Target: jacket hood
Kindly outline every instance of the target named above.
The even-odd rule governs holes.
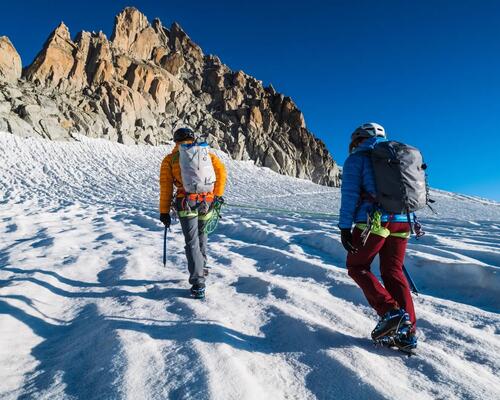
[[[352,151],[352,153],[356,153],[361,151],[365,151],[373,149],[375,145],[379,143],[388,141],[388,139],[383,137],[378,136],[376,137],[369,138],[365,140]]]
[[[179,142],[175,142],[174,148],[172,149],[172,153],[180,151],[179,150],[179,146],[183,144],[188,144],[193,143],[193,140],[187,140],[185,141]]]

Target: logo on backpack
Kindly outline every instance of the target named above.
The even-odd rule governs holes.
[[[404,214],[409,214],[425,207],[429,202],[433,202],[428,197],[428,189],[425,171],[427,167],[419,150],[406,144],[394,141],[385,141],[377,144],[370,152],[374,172],[377,191],[375,200],[383,209],[391,213]]]
[[[185,189],[187,193],[208,193],[213,191],[216,177],[209,152],[210,148],[206,142],[199,143],[198,141],[188,144],[181,144],[179,147],[179,161],[184,189]]]

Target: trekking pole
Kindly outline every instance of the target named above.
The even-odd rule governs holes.
[[[414,282],[406,268],[403,263],[403,267],[402,268],[405,276],[410,285],[411,292],[418,296],[419,292]]]
[[[165,268],[166,266],[166,259],[167,241],[167,230],[168,230],[167,226],[165,226],[164,231],[163,249],[163,264]]]

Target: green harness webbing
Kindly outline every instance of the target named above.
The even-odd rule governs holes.
[[[200,216],[197,210],[191,211],[186,211],[182,210],[177,212],[179,217],[184,218],[194,217],[198,216],[198,219],[202,221],[209,220],[211,217],[212,219],[213,211],[208,212],[207,214],[201,214]]]
[[[362,230],[366,237],[365,242],[369,234],[374,234],[386,238],[390,236],[395,237],[406,239],[410,237],[411,232],[395,232],[393,233],[388,229],[382,226],[381,217],[382,214],[378,211],[374,211],[373,218],[370,219],[370,225],[366,223],[358,223],[355,225],[358,229]]]

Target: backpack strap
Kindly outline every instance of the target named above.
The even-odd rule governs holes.
[[[359,209],[364,201],[367,201],[374,204],[375,206],[377,203],[376,198],[362,187],[361,188],[360,195],[357,202],[356,207],[353,214],[355,216],[359,210]],[[364,151],[359,151],[355,153],[366,157],[370,157],[371,150],[362,150]],[[372,210],[372,214],[374,210]]]
[[[177,151],[172,153],[172,156],[170,160],[170,163],[172,171],[173,171],[173,167],[175,163],[179,164],[179,158],[180,156],[179,151]],[[172,173],[173,181],[173,182],[176,187],[178,186],[182,186],[181,182],[178,181]],[[175,197],[179,194],[183,193],[183,190],[178,190]]]

